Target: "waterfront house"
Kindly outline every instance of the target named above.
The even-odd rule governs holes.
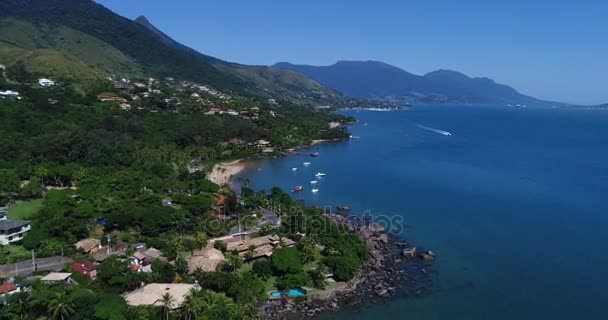
[[[152,283],[123,295],[128,305],[133,306],[154,306],[158,307],[162,306],[162,302],[164,294],[168,294],[172,297],[172,302],[169,309],[176,309],[181,307],[192,289],[199,291],[201,286],[195,284],[175,283],[168,284],[164,283]]]
[[[87,278],[95,281],[97,272],[96,271],[96,266],[94,263],[86,261],[74,261],[71,265],[72,269]]]
[[[245,238],[240,240],[227,243],[227,250],[236,252],[247,261],[251,261],[263,257],[270,257],[274,249],[278,247],[289,247],[295,245],[294,241],[290,239],[271,235],[252,238]],[[253,249],[253,252],[249,249]]]
[[[31,225],[30,221],[16,220],[7,220],[6,214],[0,214],[0,245],[6,245],[21,241],[27,232],[31,230]]]

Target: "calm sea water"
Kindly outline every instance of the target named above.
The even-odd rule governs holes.
[[[321,144],[292,157],[255,163],[242,177],[251,179],[253,188],[269,190],[275,184],[287,190],[301,184],[307,189],[296,197],[319,206],[348,204],[355,215],[369,209],[373,214],[402,215],[408,225],[403,235],[409,241],[433,250],[440,256],[433,266],[435,286],[431,294],[417,298],[400,298],[381,305],[329,314],[326,318],[349,319],[376,319],[382,318],[408,319],[607,319],[608,279],[608,112],[570,109],[513,109],[482,107],[429,107],[393,112],[348,112],[361,121],[350,129],[357,138],[347,142]],[[318,182],[319,194],[311,194],[309,182],[319,170],[328,174]],[[312,150],[321,153],[317,159],[307,156]],[[309,168],[301,165],[304,161],[312,162]]]

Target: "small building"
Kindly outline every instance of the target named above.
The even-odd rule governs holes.
[[[15,99],[20,100],[21,98],[19,92],[10,90],[6,90],[4,91],[0,91],[0,98],[7,99]]]
[[[94,263],[87,261],[74,261],[71,265],[72,269],[87,278],[95,281],[97,272],[96,271],[96,266]]]
[[[0,223],[0,245],[6,245],[21,241],[27,232],[31,230],[31,221],[15,220],[6,220],[6,216],[5,214]]]
[[[54,272],[52,272],[41,278],[42,283],[53,284],[69,284],[74,283],[73,279],[71,278],[72,274],[73,273]]]
[[[271,145],[269,141],[261,139],[256,142],[256,147],[257,147],[261,149],[267,148],[272,146]]]
[[[127,103],[121,103],[119,106],[121,110],[127,111],[131,110],[131,105]]]
[[[101,246],[101,241],[98,239],[89,238],[78,241],[75,245],[76,249],[79,250],[83,250],[85,253],[90,254],[95,253],[99,250]]]
[[[211,109],[203,114],[208,115],[212,115],[221,114],[224,112],[221,109],[217,108],[211,108]]]
[[[42,78],[38,80],[39,85],[43,87],[51,87],[55,85],[55,82],[52,80],[46,78]]]
[[[125,294],[124,297],[128,305],[133,306],[162,306],[162,302],[164,294],[168,294],[172,297],[172,302],[169,309],[176,309],[181,307],[192,289],[199,291],[201,286],[195,284],[175,283],[168,284],[162,283],[152,283],[131,292]]]
[[[163,254],[160,250],[152,247],[152,248],[140,250],[137,251],[131,256],[132,260],[132,265],[137,265],[143,267],[148,266],[152,264],[154,260],[161,258]]]
[[[31,284],[22,284],[13,282],[13,280],[9,280],[1,285],[0,286],[0,303],[5,304],[7,303],[10,295],[23,292],[31,292]]]
[[[126,102],[126,99],[122,97],[115,94],[109,93],[104,93],[97,96],[99,100],[103,102],[108,101]]]

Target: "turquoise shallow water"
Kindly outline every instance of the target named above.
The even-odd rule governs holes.
[[[348,142],[321,144],[292,157],[257,163],[241,177],[250,178],[253,188],[269,190],[274,184],[288,190],[297,185],[305,186],[304,192],[293,195],[308,203],[323,206],[349,205],[355,215],[369,209],[374,215],[400,215],[407,221],[403,237],[416,244],[421,244],[438,253],[439,257],[433,267],[435,286],[431,294],[418,298],[399,298],[382,305],[370,306],[358,310],[328,314],[326,318],[349,319],[375,319],[379,316],[412,319],[605,319],[604,303],[608,300],[608,231],[608,203],[606,199],[608,188],[608,112],[570,109],[516,109],[471,107],[430,107],[394,112],[349,112],[362,122],[350,128],[354,135],[362,137]],[[317,184],[318,194],[311,193],[309,182],[319,170],[328,175]],[[307,156],[312,150],[321,153],[317,159]],[[301,165],[304,161],[313,162],[308,168]]]

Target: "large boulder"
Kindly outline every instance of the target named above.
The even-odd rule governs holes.
[[[413,258],[416,256],[416,252],[417,248],[416,247],[413,247],[409,248],[405,248],[403,251],[403,256],[409,259]]]

